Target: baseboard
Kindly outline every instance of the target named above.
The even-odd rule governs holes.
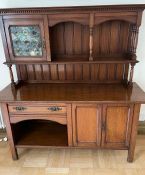
[[[6,133],[6,129],[4,128],[5,129],[0,128],[0,133]]]
[[[140,134],[144,135],[145,133],[145,121],[139,121],[138,132],[138,134]]]
[[[6,135],[6,130],[4,129],[0,129],[0,138],[7,136]]]

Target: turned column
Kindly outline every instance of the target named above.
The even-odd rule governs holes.
[[[136,60],[136,51],[138,39],[139,26],[138,26],[135,24],[131,24],[130,27],[129,33],[128,48],[128,52],[131,56],[131,58],[132,60]],[[131,63],[130,66],[131,64],[129,79],[129,85],[132,85],[133,80],[134,68],[134,67],[136,63]]]
[[[8,65],[10,76],[11,82],[14,87],[15,85],[15,83],[12,69],[12,64],[8,64],[7,67]]]
[[[129,78],[129,85],[132,85],[133,81],[134,68],[134,67],[136,63],[131,63],[130,73]]]
[[[90,14],[90,19],[89,32],[90,32],[89,37],[89,61],[92,61],[93,59],[93,34],[94,20],[94,14]]]

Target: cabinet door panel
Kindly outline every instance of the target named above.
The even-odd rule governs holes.
[[[103,134],[102,145],[106,147],[112,147],[116,146],[120,147],[124,147],[128,146],[131,129],[132,114],[133,106],[131,105],[104,105],[103,110],[103,126],[105,126],[101,129],[103,129]]]
[[[98,146],[100,145],[101,127],[100,109],[100,106],[90,105],[86,105],[82,104],[84,105],[73,105],[73,132],[74,144],[80,146]]]
[[[46,60],[45,38],[44,34],[45,36],[44,20],[41,16],[40,19],[34,18],[36,19],[31,18],[27,19],[8,19],[4,20],[6,35],[7,38],[9,51],[11,59],[21,61],[30,61],[30,57],[32,61],[33,60]]]

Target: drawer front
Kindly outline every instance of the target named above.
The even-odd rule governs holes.
[[[54,105],[47,105],[49,106],[45,105],[41,106],[37,105],[39,106],[35,105],[37,106],[29,105],[25,105],[26,104],[22,105],[9,105],[8,107],[10,115],[11,114],[37,114],[35,115],[40,114],[66,114],[67,111],[66,106]]]

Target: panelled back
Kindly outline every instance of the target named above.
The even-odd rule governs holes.
[[[103,63],[104,64],[92,63],[59,63],[60,64],[56,63],[52,64],[32,64],[26,65],[28,64],[22,65],[18,65],[17,67],[19,74],[19,78],[22,80],[36,82],[64,82],[91,82],[95,83],[100,82],[120,82],[123,80],[127,79],[128,73],[128,69],[129,65],[127,64],[122,63],[118,64],[119,63],[114,64],[114,63],[107,64]]]
[[[64,23],[59,23],[52,27],[50,27],[50,43],[52,60],[64,58],[68,56],[72,56],[71,59],[73,59],[73,57],[78,56],[79,58],[79,56],[83,57],[88,58],[89,52],[89,28],[87,25],[83,25],[75,22],[62,22]]]
[[[93,48],[94,56],[101,55],[118,54],[122,54],[127,53],[129,36],[129,32],[130,24],[126,22],[122,21],[118,21],[114,20],[116,21],[109,21],[102,23],[98,25],[95,25],[93,34],[94,42]]]

